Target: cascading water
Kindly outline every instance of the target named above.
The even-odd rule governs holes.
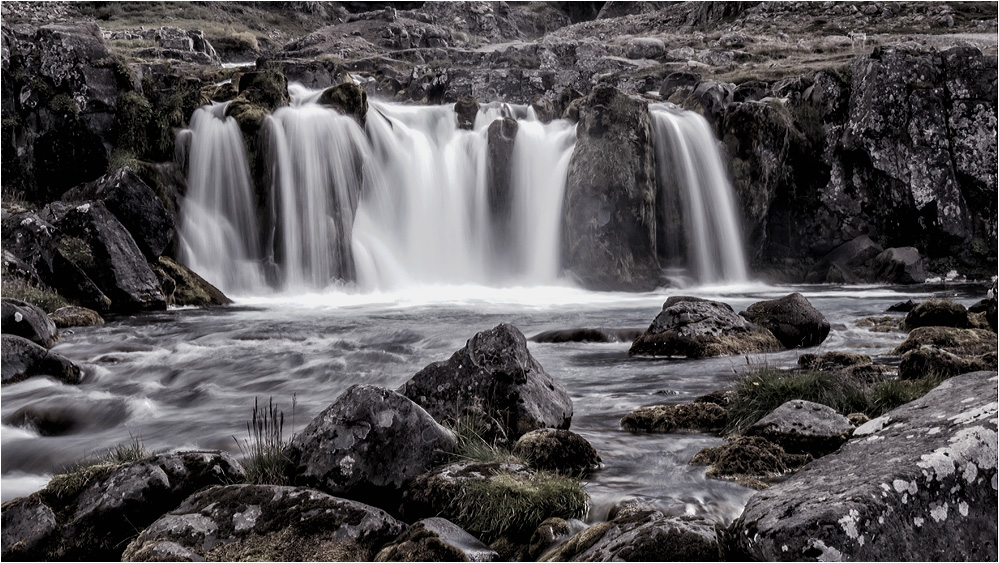
[[[682,110],[670,104],[653,104],[648,106],[654,127],[660,198],[663,202],[664,227],[667,233],[665,242],[667,262],[685,262],[686,269],[701,283],[742,282],[747,280],[747,267],[733,193],[711,128],[703,117],[693,112]]]

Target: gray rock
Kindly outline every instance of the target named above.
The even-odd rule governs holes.
[[[912,246],[901,248],[890,248],[877,255],[871,262],[870,266],[871,274],[871,279],[881,282],[899,284],[916,284],[925,282],[927,278],[922,258],[918,250]]]
[[[908,351],[903,355],[898,367],[898,377],[902,380],[912,380],[930,376],[946,378],[974,371],[989,370],[997,369],[996,352],[972,357],[961,357],[943,350],[939,350],[931,347],[925,347]]]
[[[668,299],[660,312],[646,331],[634,341],[628,353],[634,355],[667,356],[683,356],[691,358],[698,358],[722,355],[780,350],[781,344],[768,330],[756,325],[735,313],[730,306],[724,303],[680,297]]]
[[[812,460],[808,454],[789,454],[779,445],[757,436],[730,435],[722,445],[705,448],[694,455],[688,463],[692,465],[708,465],[706,476],[710,478],[727,479],[734,479],[745,486],[753,488],[764,488],[775,478],[780,478],[789,472],[795,470]]]
[[[958,356],[968,358],[996,352],[996,333],[989,330],[973,328],[967,329],[937,326],[924,326],[912,330],[904,341],[890,352],[894,355],[903,355],[912,350],[916,350],[926,346],[931,346]]]
[[[801,293],[793,293],[782,298],[758,302],[751,305],[741,314],[752,322],[769,329],[785,348],[792,349],[816,346],[824,341],[830,330],[830,325],[821,312],[815,309]]]
[[[445,518],[433,517],[417,521],[410,526],[406,533],[381,550],[373,560],[377,561],[455,561],[487,562],[499,560],[499,554],[464,530]]]
[[[211,487],[188,498],[174,510],[153,522],[126,547],[122,561],[156,561],[164,558],[186,560],[243,560],[247,559],[311,561],[336,559],[341,560],[371,561],[378,549],[404,531],[406,526],[383,511],[354,501],[333,497],[313,489],[267,485],[231,485]]]
[[[793,400],[785,403],[746,429],[744,435],[762,437],[781,446],[786,452],[792,454],[807,453],[816,458],[833,452],[845,442],[853,431],[853,426],[848,419],[827,406],[803,400]]]
[[[399,393],[368,385],[354,385],[346,390],[336,401],[314,419],[285,449],[285,455],[295,467],[295,481],[300,484],[317,487],[332,494],[389,503],[399,489],[416,477],[444,461],[454,447],[455,439],[452,433],[439,425],[423,408]]]
[[[566,390],[546,372],[530,353],[524,335],[512,325],[502,323],[493,329],[476,334],[447,360],[428,365],[400,388],[400,392],[424,408],[439,421],[448,422],[467,415],[496,426],[487,438],[515,440],[526,433],[539,428],[569,428],[572,415],[572,402]]]
[[[36,306],[16,299],[4,298],[0,304],[0,318],[3,333],[20,336],[47,348],[51,347],[58,338],[58,332],[54,323],[43,310]]]
[[[585,438],[568,430],[546,429],[535,430],[524,435],[513,445],[513,454],[526,461],[530,467],[539,470],[558,472],[573,475],[580,475],[591,472],[602,465],[602,460],[597,452]]]
[[[621,424],[624,429],[634,432],[638,431],[663,433],[678,432],[719,432],[723,430],[728,421],[727,410],[722,406],[713,402],[702,401],[695,403],[642,407],[630,413],[621,419]]]
[[[2,384],[14,383],[33,376],[51,376],[67,383],[79,383],[81,376],[81,368],[61,355],[50,351],[24,338],[14,335],[3,334],[0,338],[2,342]]]
[[[475,121],[480,105],[476,99],[472,96],[462,96],[455,104],[455,110],[457,117],[458,128],[468,130],[472,130],[474,126]]]
[[[828,282],[833,283],[855,283],[865,281],[867,264],[885,250],[866,235],[861,235],[836,247],[822,258],[818,262],[811,272],[806,276],[806,280],[812,283]]]
[[[359,86],[351,82],[336,85],[324,90],[318,99],[318,103],[334,108],[344,115],[352,116],[363,128],[366,122],[366,117],[369,109],[367,93]]]
[[[36,495],[31,497],[15,499],[4,504],[2,508],[2,531],[0,535],[2,548],[0,555],[7,561],[35,559],[45,545],[56,533],[58,529],[55,515],[51,509],[39,500]]]
[[[962,304],[947,300],[930,299],[920,303],[907,313],[903,323],[903,328],[909,331],[921,327],[937,326],[942,327],[969,328],[969,318],[967,308]]]
[[[487,162],[488,169],[487,198],[489,205],[489,216],[494,229],[495,247],[501,252],[510,248],[512,211],[514,203],[511,187],[511,165],[514,145],[519,126],[517,121],[509,117],[492,121],[487,130],[488,153]],[[508,258],[504,256],[501,260]]]
[[[104,324],[104,320],[97,312],[87,308],[75,306],[66,306],[58,309],[48,316],[58,328],[69,328],[81,326],[92,326]]]
[[[665,54],[665,46],[662,40],[658,38],[646,37],[631,38],[627,43],[626,52],[627,59],[657,59]]]
[[[729,559],[794,560],[983,560],[993,558],[997,548],[995,529],[997,517],[997,372],[975,372],[946,380],[927,395],[856,428],[853,438],[838,452],[815,461],[789,479],[751,497],[744,511],[724,536],[723,549]]]

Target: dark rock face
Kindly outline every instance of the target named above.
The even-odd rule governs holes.
[[[2,511],[2,544],[0,544],[0,553],[6,560],[31,560],[58,530],[55,513],[35,496],[20,498],[4,503]]]
[[[617,342],[631,342],[643,333],[642,329],[589,328],[574,328],[572,329],[558,329],[542,332],[532,337],[531,341],[542,343],[588,342],[604,343]]]
[[[685,431],[702,432],[720,432],[728,422],[727,412],[723,406],[710,402],[698,402],[689,404],[663,405],[639,408],[621,419],[621,425],[625,430],[651,432],[681,432]]]
[[[401,561],[463,561],[486,562],[499,560],[499,555],[480,541],[447,519],[436,517],[420,520],[412,524],[405,533],[379,552],[373,560],[380,562]]]
[[[848,419],[827,406],[802,400],[792,400],[782,405],[745,430],[744,436],[759,436],[779,445],[787,452],[793,454],[807,453],[816,458],[834,451],[848,439],[853,430],[853,426]]]
[[[962,305],[951,301],[939,300],[928,300],[919,304],[906,315],[903,325],[906,330],[910,330],[921,327],[932,326],[963,328],[969,328],[968,310]]]
[[[908,284],[922,283],[926,281],[926,273],[922,258],[917,248],[911,247],[890,248],[875,257],[871,265],[871,277],[875,280],[887,283]]]
[[[698,358],[731,354],[780,350],[781,344],[767,329],[758,326],[736,314],[729,305],[718,302],[680,298],[672,298],[664,303],[663,309],[645,332],[635,340],[628,354],[635,355],[668,356],[684,356],[690,358]]]
[[[312,489],[264,485],[230,485],[210,488],[190,497],[174,510],[152,523],[125,549],[122,561],[157,561],[165,559],[183,561],[263,559],[268,560],[349,560],[372,561],[377,550],[404,531],[406,526],[379,509],[356,502],[331,496]]]
[[[572,415],[572,402],[564,388],[548,374],[529,352],[524,335],[512,325],[502,324],[490,330],[478,333],[469,340],[464,348],[454,353],[448,360],[428,365],[399,389],[401,393],[423,407],[440,422],[453,421],[460,416],[472,416],[485,422],[497,424],[496,435],[485,438],[505,438],[512,441],[533,430],[541,428],[568,429]]]
[[[388,497],[412,479],[444,461],[454,447],[454,437],[417,404],[395,392],[368,385],[353,385],[329,407],[312,421],[285,449],[285,455],[295,467],[295,482],[316,487],[334,494],[358,498]]]
[[[580,106],[576,145],[569,167],[563,214],[564,268],[586,288],[602,290],[611,289],[648,290],[659,284],[660,273],[656,252],[655,210],[656,192],[655,168],[650,118],[645,103],[632,99],[611,87],[597,86]],[[612,153],[616,158],[605,158]]]
[[[36,375],[51,376],[68,383],[76,383],[80,382],[81,372],[80,367],[58,353],[50,352],[37,344],[19,336],[2,334],[2,384],[14,383]]]
[[[15,299],[3,298],[0,304],[0,318],[3,333],[22,337],[49,349],[58,338],[58,331],[53,321],[38,307]]]
[[[351,83],[344,83],[325,89],[318,100],[319,103],[336,109],[343,114],[353,117],[363,129],[368,111],[368,97],[366,92],[358,85]]]
[[[769,329],[785,348],[790,349],[817,346],[828,336],[830,325],[821,312],[816,309],[799,293],[794,293],[779,299],[757,302],[750,306],[742,315],[752,322]]]
[[[517,121],[508,117],[494,121],[490,124],[487,131],[488,153],[487,164],[488,168],[487,193],[489,214],[494,230],[494,247],[502,254],[502,249],[509,247],[513,202],[513,194],[511,190],[511,167],[514,145],[519,126]],[[508,259],[505,255],[502,259]]]
[[[513,448],[513,454],[525,460],[533,469],[557,472],[573,475],[579,475],[593,471],[602,464],[602,460],[592,445],[581,436],[568,430],[550,429],[538,429],[521,436]]]
[[[853,438],[838,453],[821,458],[786,481],[751,497],[742,516],[729,529],[732,544],[725,546],[729,558],[775,560],[888,560],[933,559],[974,560],[991,558],[997,548],[994,531],[997,514],[996,473],[997,377],[995,372],[975,372],[947,380],[929,394],[856,428]]]
[[[820,259],[812,271],[806,276],[806,280],[813,283],[827,282],[832,283],[857,283],[865,280],[867,264],[885,250],[866,235],[862,235],[838,246]]]

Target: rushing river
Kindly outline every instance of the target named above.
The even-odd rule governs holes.
[[[351,384],[366,383],[395,389],[430,362],[446,359],[473,334],[503,322],[513,323],[529,338],[545,330],[576,327],[647,328],[668,295],[689,294],[725,301],[739,311],[756,301],[800,291],[829,319],[833,329],[823,345],[806,352],[849,350],[880,357],[904,339],[903,333],[874,333],[854,325],[858,318],[882,314],[892,303],[946,296],[969,306],[985,296],[985,285],[939,284],[903,288],[870,286],[726,287],[638,294],[587,292],[565,286],[498,289],[475,286],[435,286],[394,293],[329,292],[306,295],[238,298],[232,307],[209,310],[183,309],[115,319],[102,326],[62,330],[62,340],[53,350],[83,365],[86,376],[80,385],[66,385],[47,378],[36,378],[2,388],[2,497],[4,501],[38,490],[62,467],[137,436],[149,450],[222,449],[238,455],[255,398],[265,403],[270,397],[285,414],[285,435],[302,428]],[[601,520],[616,501],[633,496],[650,500],[669,513],[705,514],[723,521],[736,517],[753,491],[732,483],[706,479],[704,468],[685,464],[699,449],[721,443],[721,438],[705,434],[631,434],[620,429],[619,418],[641,405],[679,403],[723,387],[750,364],[793,365],[801,351],[699,360],[657,360],[628,358],[628,343],[604,344],[582,343],[544,344],[531,342],[529,348],[544,368],[569,391],[575,405],[571,429],[591,441],[606,465],[587,479],[586,488],[593,500],[590,520]],[[21,408],[44,415],[60,435],[41,436],[37,429],[12,426]]]

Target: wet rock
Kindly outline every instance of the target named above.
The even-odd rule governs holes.
[[[318,99],[318,103],[334,108],[344,115],[352,116],[363,128],[366,122],[366,117],[369,109],[367,93],[359,86],[351,82],[337,85],[324,90]]]
[[[35,376],[50,376],[68,383],[79,383],[81,376],[81,368],[61,355],[48,350],[24,338],[14,335],[2,334],[2,384],[14,383]]]
[[[830,330],[830,325],[821,312],[816,309],[799,293],[794,293],[779,299],[758,302],[751,305],[742,315],[752,322],[769,329],[785,348],[792,349],[816,346],[825,340]]]
[[[744,436],[759,436],[781,446],[788,454],[809,454],[815,458],[831,453],[841,446],[849,437],[854,428],[846,418],[827,406],[803,400],[793,400],[785,403],[746,429]]]
[[[24,498],[18,498],[3,504],[1,522],[2,549],[0,556],[9,561],[35,559],[43,548],[58,531],[58,527],[54,512],[35,495]]]
[[[728,531],[724,555],[730,559],[799,560],[989,559],[996,551],[995,523],[997,518],[996,468],[997,372],[976,372],[949,379],[925,396],[856,428],[853,438],[837,453],[820,458],[787,480],[751,497],[744,511]]]
[[[801,467],[813,459],[808,454],[790,454],[784,451],[782,447],[759,436],[743,436],[739,435],[727,438],[724,444],[703,449],[693,456],[688,463],[692,465],[709,465],[706,477],[721,479],[734,479],[754,488],[763,488],[767,486],[763,481],[768,481]]]
[[[478,333],[469,340],[464,348],[454,353],[450,359],[428,365],[400,388],[401,393],[423,407],[440,422],[448,422],[466,415],[497,426],[491,436],[483,436],[489,441],[503,436],[512,441],[532,430],[543,428],[568,429],[572,415],[572,401],[563,387],[549,375],[530,353],[523,334],[511,324],[501,324],[493,329]]]
[[[723,303],[685,298],[670,298],[647,330],[635,340],[629,351],[630,355],[671,356],[681,356],[696,358],[733,354],[773,351],[782,348],[780,343],[769,330],[756,325],[735,313],[729,305]]]
[[[196,273],[185,266],[165,256],[157,258],[155,265],[158,270],[173,283],[174,287],[168,300],[169,304],[179,306],[213,307],[231,304],[233,302],[219,290]]]
[[[538,561],[548,551],[568,538],[585,529],[585,524],[577,520],[566,520],[562,518],[553,517],[542,522],[531,537],[528,547],[528,554],[532,560]]]
[[[378,562],[401,561],[462,561],[485,562],[499,560],[499,555],[480,541],[447,519],[436,517],[416,521],[405,533],[379,552],[373,560]]]
[[[459,129],[471,130],[473,129],[476,117],[480,106],[477,100],[472,96],[462,96],[455,104],[455,111],[457,115],[457,121]]]
[[[661,405],[639,408],[621,419],[621,425],[626,430],[634,432],[638,431],[663,433],[691,431],[696,432],[720,432],[728,422],[727,412],[723,406],[709,402],[671,405]]]
[[[642,334],[642,329],[583,328],[574,328],[572,329],[558,329],[542,332],[532,337],[531,341],[542,343],[588,342],[602,343],[623,342],[630,342]]]
[[[264,560],[348,560],[371,561],[379,548],[395,538],[406,529],[405,525],[379,509],[353,501],[334,497],[312,489],[267,485],[229,485],[213,487],[189,497],[178,507],[151,524],[129,544],[122,557],[122,561],[155,561],[165,559],[190,561],[259,559]]]
[[[57,328],[53,321],[38,307],[17,299],[3,298],[0,302],[0,321],[3,333],[22,337],[46,348],[50,348],[59,338]]]
[[[905,352],[898,367],[898,378],[904,380],[918,379],[929,376],[947,378],[974,371],[991,370],[997,370],[996,352],[974,357],[961,357],[951,353],[929,347],[925,347]]]
[[[910,331],[918,327],[933,326],[961,328],[969,328],[968,310],[961,304],[945,300],[928,300],[919,304],[907,314],[903,323],[903,328]]]
[[[872,332],[886,332],[901,331],[901,324],[904,319],[898,317],[886,315],[881,316],[862,318],[856,322],[856,326],[867,328]]]
[[[906,300],[908,301],[895,303],[887,309],[887,312],[897,312],[908,313],[914,309],[918,304],[911,299]]]
[[[67,306],[58,309],[49,315],[49,317],[59,329],[83,326],[92,326],[104,324],[104,319],[97,312],[87,308],[75,306]]]
[[[514,145],[519,126],[517,121],[509,117],[492,121],[487,130],[488,155],[487,160],[488,171],[487,194],[489,213],[497,239],[497,248],[501,250],[507,246],[506,241],[510,241],[513,203],[513,193],[511,187],[511,167]]]
[[[915,328],[911,331],[905,341],[892,350],[891,354],[898,355],[927,346],[932,346],[962,357],[972,357],[996,352],[995,332],[982,329],[967,329],[933,326]]]
[[[916,284],[925,282],[927,278],[923,261],[917,248],[911,247],[890,248],[877,255],[870,263],[871,278],[876,281],[895,284]]]
[[[580,475],[591,472],[602,465],[602,460],[592,445],[581,436],[568,430],[552,429],[538,429],[523,435],[514,445],[512,454],[523,459],[533,469],[557,472],[572,475]]]

